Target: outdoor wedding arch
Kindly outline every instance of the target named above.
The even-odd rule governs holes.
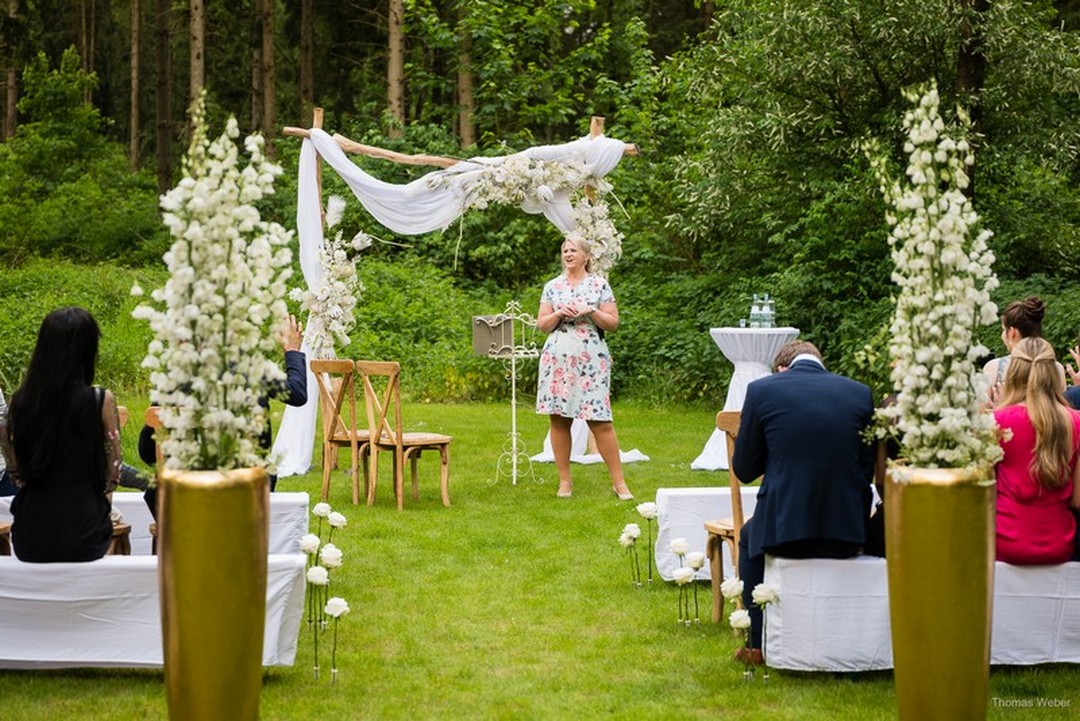
[[[505,156],[460,159],[428,155],[407,155],[354,142],[338,134],[331,136],[322,129],[322,109],[315,109],[312,128],[284,127],[283,134],[303,138],[298,167],[297,227],[300,265],[306,286],[314,292],[321,286],[324,271],[318,259],[325,242],[321,185],[321,167],[323,160],[338,174],[373,218],[390,230],[408,236],[446,229],[468,210],[481,210],[493,203],[514,204],[529,214],[543,214],[561,233],[579,232],[591,242],[597,271],[605,275],[620,257],[622,235],[613,224],[604,196],[611,188],[604,178],[627,155],[638,155],[638,146],[603,136],[603,117],[593,116],[589,135],[564,144],[536,146]],[[306,473],[311,466],[315,433],[318,398],[312,394],[304,407],[286,407],[273,447],[279,477]],[[405,184],[385,183],[362,170],[348,158],[345,151],[405,164],[433,166],[439,168]],[[310,360],[316,345],[309,321],[302,349]],[[308,387],[316,386],[309,368]]]

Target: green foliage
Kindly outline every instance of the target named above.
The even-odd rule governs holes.
[[[35,260],[18,269],[6,270],[0,275],[0,297],[5,300],[0,306],[0,386],[7,390],[18,386],[37,338],[38,328],[45,315],[55,308],[73,305],[85,307],[95,318],[102,330],[95,382],[108,387],[144,393],[148,388],[146,373],[140,366],[150,339],[149,328],[130,317],[139,299],[129,296],[133,282],[147,288],[164,285],[164,269],[134,270],[114,265],[77,265],[64,261]]]
[[[24,72],[25,93],[19,103],[19,110],[29,115],[29,121],[19,126],[16,136],[0,146],[0,258],[11,264],[30,255],[54,255],[92,261],[122,257],[129,261],[145,261],[148,252],[144,244],[149,239],[165,237],[157,213],[156,187],[151,175],[129,172],[123,147],[106,140],[101,133],[103,122],[98,110],[84,100],[84,94],[94,86],[96,77],[81,70],[78,54],[69,48],[57,69],[50,69],[43,52]],[[162,240],[148,243],[151,248],[161,248]]]

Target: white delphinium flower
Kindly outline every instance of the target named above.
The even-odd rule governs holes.
[[[905,115],[904,126],[908,132],[906,181],[902,183],[890,177],[882,152],[870,144],[866,151],[891,209],[887,215],[892,228],[889,239],[895,269],[891,278],[900,288],[891,329],[892,380],[897,391],[897,403],[877,411],[883,427],[893,423],[901,440],[902,454],[911,465],[952,468],[995,463],[1001,456],[994,418],[979,407],[985,395],[985,381],[976,361],[988,352],[976,339],[977,327],[994,323],[998,312],[989,295],[999,284],[992,270],[994,257],[987,244],[992,232],[978,228],[979,217],[964,192],[969,183],[968,169],[975,161],[966,140],[949,138],[939,111],[939,96],[935,85],[921,92],[906,93],[916,108]],[[960,110],[961,133],[971,122]]]
[[[705,553],[698,551],[687,553],[686,558],[687,565],[692,569],[697,570],[703,568],[705,561]]]
[[[155,338],[142,365],[150,369],[151,402],[161,407],[160,418],[165,431],[162,447],[167,467],[191,470],[226,469],[266,465],[268,459],[257,441],[266,428],[266,412],[257,401],[285,377],[277,360],[273,329],[287,314],[284,283],[291,273],[291,233],[276,223],[262,221],[254,203],[273,193],[273,181],[283,171],[264,156],[262,138],[249,136],[244,146],[249,158],[246,168],[239,168],[236,120],[230,120],[224,134],[210,142],[201,100],[193,113],[193,139],[183,165],[183,179],[162,198],[163,221],[172,235],[172,245],[164,257],[170,276],[164,288],[152,292],[153,305],[141,304],[132,315],[148,322]]]
[[[641,530],[638,524],[634,523],[630,523],[624,527],[624,531],[630,538],[635,539],[639,538],[641,534]]]
[[[647,520],[655,519],[657,514],[657,508],[655,503],[651,502],[645,502],[637,505],[636,509],[643,518]]]

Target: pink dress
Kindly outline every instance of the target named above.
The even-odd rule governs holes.
[[[996,537],[996,560],[1018,565],[1038,565],[1064,563],[1072,557],[1075,547],[1076,522],[1069,507],[1074,487],[1071,482],[1055,490],[1043,489],[1028,471],[1034,456],[1035,431],[1024,405],[1014,405],[994,410],[995,418],[1000,427],[1012,432],[1011,439],[1000,441],[1005,455],[997,466]],[[1080,413],[1070,410],[1073,426],[1073,452],[1069,469],[1075,468],[1080,440]]]

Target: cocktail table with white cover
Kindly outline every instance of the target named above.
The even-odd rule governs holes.
[[[769,328],[752,328],[723,327],[710,329],[710,335],[723,353],[734,365],[734,371],[731,377],[723,411],[740,411],[745,399],[747,387],[751,381],[771,374],[771,363],[777,352],[782,346],[798,337],[798,329],[791,327]],[[702,452],[691,464],[692,470],[715,470],[728,468],[726,439],[721,431],[715,429]]]

